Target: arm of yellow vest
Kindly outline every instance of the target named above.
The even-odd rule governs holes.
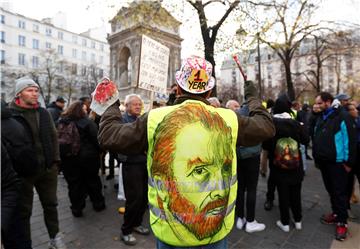
[[[248,117],[237,114],[239,127],[238,130],[237,145],[246,146],[253,146],[258,144],[269,138],[273,137],[275,134],[275,128],[273,124],[271,116],[263,106],[262,107],[261,101],[254,97],[250,97],[248,101],[249,109],[249,115]]]
[[[148,114],[146,113],[137,119],[135,122],[123,124],[122,121],[121,113],[119,109],[119,104],[115,103],[106,110],[102,115],[99,127],[98,139],[99,143],[102,148],[110,150],[116,152],[129,155],[134,154],[140,154],[147,150],[148,145],[147,142],[147,120]]]

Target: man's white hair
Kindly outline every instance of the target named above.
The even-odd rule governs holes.
[[[124,105],[126,106],[130,103],[132,99],[136,97],[141,100],[142,104],[143,102],[143,101],[140,95],[136,94],[130,94],[125,97]]]
[[[236,103],[236,104],[240,105],[238,101],[234,100],[228,100],[225,107],[229,109],[229,108],[231,105]]]

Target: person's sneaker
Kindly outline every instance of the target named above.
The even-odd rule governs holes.
[[[72,213],[74,217],[82,217],[83,215],[82,210],[78,209],[71,209]]]
[[[283,225],[281,221],[279,219],[276,223],[276,224],[281,230],[285,232],[289,232],[290,230],[289,225]]]
[[[302,230],[302,222],[301,221],[299,222],[295,222],[295,229],[298,230]]]
[[[266,201],[264,204],[264,208],[267,212],[268,211],[272,210],[273,206],[273,201],[267,200]]]
[[[142,235],[148,235],[150,232],[151,231],[147,228],[141,225],[140,226],[134,227],[133,230],[135,232]]]
[[[137,242],[136,238],[131,234],[127,234],[129,235],[122,235],[121,239],[123,240],[124,244],[132,246],[136,244]]]
[[[265,224],[261,223],[258,223],[255,219],[253,222],[246,222],[245,229],[245,231],[249,233],[262,231],[266,228]]]
[[[336,223],[336,219],[337,215],[333,213],[328,214],[322,215],[320,219],[321,223],[326,224],[330,224],[328,225],[334,224]]]
[[[93,208],[96,212],[100,212],[104,210],[105,208],[106,210],[106,206],[104,202],[99,203],[93,204]]]
[[[56,234],[55,238],[51,239],[50,240],[48,246],[49,249],[67,249],[67,248],[63,240],[63,234],[59,232],[59,233]]]
[[[345,240],[347,236],[347,232],[348,228],[347,229],[347,224],[343,223],[337,223],[336,226],[336,231],[335,236],[336,240],[340,241],[344,241]]]
[[[108,174],[110,175],[106,176],[106,180],[109,180],[114,179],[114,175],[112,174]]]
[[[236,225],[237,229],[242,230],[242,229],[244,226],[246,222],[246,219],[244,218],[240,218],[240,216],[237,220]]]

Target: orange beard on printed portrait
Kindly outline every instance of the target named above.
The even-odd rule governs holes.
[[[218,232],[222,228],[222,223],[226,214],[226,209],[228,202],[228,196],[209,202],[206,206],[199,210],[186,198],[179,193],[177,189],[176,184],[170,187],[169,196],[169,208],[176,219],[181,223],[192,233],[200,240],[211,236]]]

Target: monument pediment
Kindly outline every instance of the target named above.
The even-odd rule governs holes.
[[[164,8],[163,8],[159,2],[142,1],[140,2],[134,1],[127,7],[122,7],[118,12],[116,16],[110,21],[112,29],[111,31],[111,35],[130,29],[132,29],[141,25],[153,28],[171,34],[179,36],[179,27],[182,23],[177,20]]]

